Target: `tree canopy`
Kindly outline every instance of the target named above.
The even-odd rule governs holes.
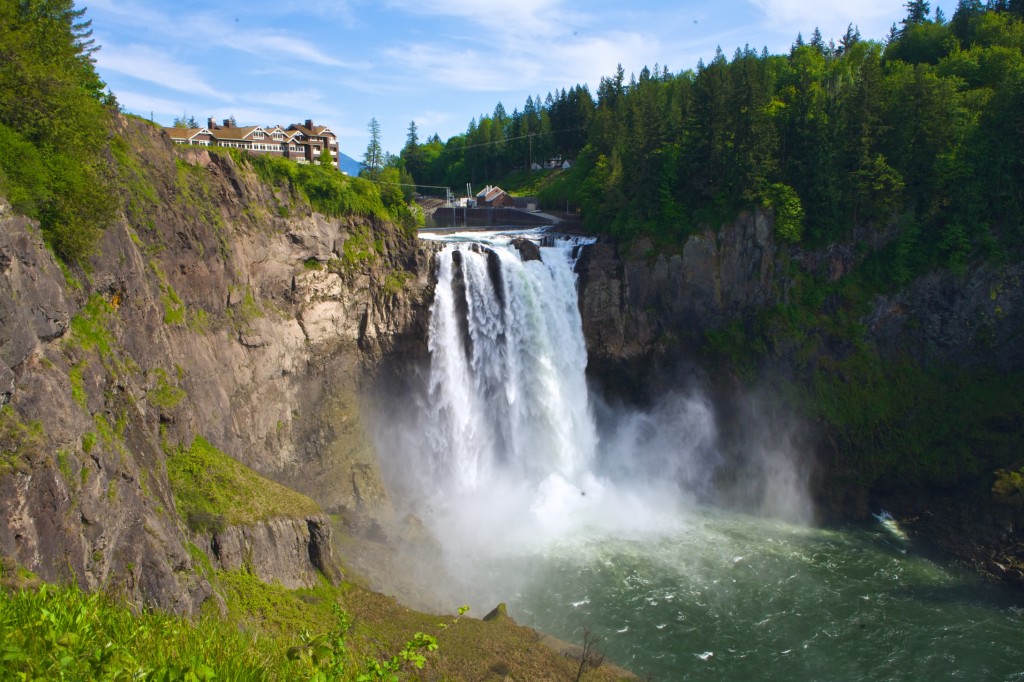
[[[739,210],[756,206],[787,206],[788,236],[822,244],[848,237],[858,225],[894,230],[905,240],[892,265],[894,272],[911,272],[938,265],[957,268],[973,257],[999,257],[1024,242],[1024,2],[982,4],[979,0],[960,0],[951,21],[932,14],[929,2],[908,2],[906,15],[887,43],[864,40],[853,24],[836,44],[815,31],[809,43],[798,38],[788,54],[774,55],[745,46],[728,58],[720,50],[712,61],[675,74],[657,65],[628,78],[622,69],[601,80],[594,98],[584,85],[529,98],[509,115],[499,103],[493,114],[476,116],[462,136],[406,147],[401,155],[418,183],[457,186],[499,181],[505,173],[553,158],[572,159],[575,165],[540,196],[548,206],[576,205],[590,228],[627,237],[648,235],[663,243],[678,243],[699,224],[729,219]]]
[[[105,157],[108,136],[104,106],[114,103],[94,69],[92,56],[97,48],[91,38],[90,21],[84,19],[84,9],[75,9],[71,0],[0,0],[0,148],[0,192],[6,195],[16,210],[38,219],[49,244],[64,261],[78,261],[92,250],[104,227],[113,218],[114,204]]]

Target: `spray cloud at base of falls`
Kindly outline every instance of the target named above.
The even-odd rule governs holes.
[[[587,356],[576,292],[575,259],[581,246],[579,240],[547,240],[541,249],[517,248],[510,238],[451,243],[437,254],[437,278],[429,330],[430,363],[418,387],[394,402],[376,431],[385,477],[397,503],[423,520],[445,546],[475,553],[530,552],[557,538],[587,534],[629,536],[680,530],[689,505],[715,500],[715,478],[721,464],[715,414],[710,399],[690,386],[667,391],[645,410],[610,405],[590,393],[586,378]],[[758,495],[769,496],[774,478],[800,488],[796,470],[783,455],[778,470],[761,469]]]

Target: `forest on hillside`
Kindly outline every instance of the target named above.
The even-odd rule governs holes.
[[[414,124],[397,162],[421,184],[454,186],[500,182],[506,173],[555,156],[573,160],[573,168],[545,176],[540,194],[542,206],[580,211],[586,228],[629,244],[643,241],[647,256],[677,253],[691,233],[733,222],[738,212],[761,206],[774,211],[776,238],[800,248],[783,250],[776,301],[702,333],[694,344],[704,366],[749,385],[772,384],[773,395],[819,425],[851,476],[867,486],[952,486],[974,480],[982,492],[1020,467],[1024,374],[994,368],[987,333],[1004,318],[976,320],[972,366],[929,361],[925,348],[881,349],[867,324],[878,296],[898,296],[927,274],[943,273],[963,288],[972,273],[1013,267],[1024,254],[1024,2],[960,0],[950,20],[921,0],[912,0],[885,41],[866,40],[852,25],[838,41],[826,41],[819,32],[797,37],[788,54],[773,55],[747,47],[678,73],[657,65],[627,78],[622,69],[602,80],[593,97],[583,85],[529,100],[509,115],[499,103],[493,114],[474,118],[466,132],[443,143],[435,136],[420,144]],[[836,276],[814,267],[814,255],[838,243],[853,256],[848,268]],[[934,324],[915,317],[908,325]]]
[[[1020,249],[1024,226],[1024,2],[960,0],[950,20],[921,0],[915,0],[884,42],[864,39],[853,25],[838,41],[825,41],[816,29],[808,40],[799,35],[788,54],[772,55],[746,47],[676,74],[657,65],[627,79],[622,69],[602,80],[594,97],[584,85],[533,98],[509,115],[499,102],[492,114],[472,119],[466,132],[442,143],[436,135],[421,143],[413,123],[400,161],[418,184],[459,186],[499,181],[507,172],[556,156],[575,163],[540,195],[548,206],[576,206],[591,229],[625,237],[648,236],[664,247],[679,243],[700,224],[730,219],[739,210],[758,205],[774,208],[781,238],[818,245],[848,238],[855,225],[891,226],[898,233],[886,266],[895,283],[906,283],[917,273],[936,266],[961,269],[973,258],[1001,258]]]

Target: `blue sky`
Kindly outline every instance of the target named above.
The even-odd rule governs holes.
[[[86,5],[98,43],[97,69],[127,110],[167,125],[185,112],[202,122],[234,116],[240,124],[285,124],[311,118],[330,127],[339,135],[342,151],[359,160],[366,148],[370,117],[380,121],[384,148],[396,154],[404,143],[409,122],[415,119],[422,138],[437,132],[443,140],[464,131],[471,117],[490,112],[500,100],[508,112],[522,108],[526,98],[584,82],[595,92],[601,76],[611,75],[620,62],[628,75],[658,63],[675,72],[694,67],[699,58],[710,59],[719,45],[728,56],[745,44],[775,52],[787,51],[799,31],[808,39],[817,25],[826,39],[841,37],[849,23],[857,24],[864,38],[882,39],[905,14],[904,0],[722,0],[706,2],[655,0],[612,1],[528,0],[263,0],[206,2],[150,0],[93,0]]]

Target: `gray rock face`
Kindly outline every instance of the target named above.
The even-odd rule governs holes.
[[[31,230],[29,221],[21,216],[14,215],[5,200],[0,196],[0,223],[4,228],[0,233],[0,407],[9,401],[15,386],[15,371],[37,351],[41,343],[61,336],[67,328],[74,305],[65,299],[61,283],[62,275],[37,234]]]
[[[906,290],[894,295],[878,297],[866,321],[872,337],[885,352],[913,357],[926,365],[950,363],[961,367],[972,367],[985,364],[1006,372],[1024,367],[1024,265],[1017,263],[998,268],[987,266],[972,270],[960,276],[949,273],[934,273],[916,281]]]
[[[275,519],[251,526],[232,526],[211,535],[208,544],[208,552],[217,567],[226,570],[248,569],[265,582],[277,581],[289,589],[316,586],[319,572],[333,579],[341,578],[331,554],[331,528],[329,519],[323,515],[304,519]]]
[[[641,241],[624,253],[615,244],[599,243],[585,248],[579,262],[580,306],[592,364],[597,367],[662,355],[681,357],[696,351],[706,331],[744,318],[750,311],[784,301],[789,284],[780,270],[770,215],[760,212],[741,215],[735,223],[723,226],[717,233],[708,230],[690,237],[677,255],[649,255],[650,245]],[[967,368],[983,364],[1006,370],[1024,368],[1024,265],[1018,263],[1000,267],[982,266],[959,276],[945,271],[920,278],[903,291],[875,299],[870,313],[863,318],[870,339],[884,356],[911,357],[926,365],[950,363]],[[856,265],[854,249],[848,245],[832,245],[818,252],[795,249],[786,254],[810,271],[836,282]]]
[[[387,355],[422,352],[431,295],[429,250],[390,225],[357,218],[331,219],[315,214],[287,189],[270,187],[229,158],[198,150],[175,151],[160,131],[122,119],[119,130],[144,173],[132,182],[145,188],[119,222],[106,230],[88,276],[74,270],[81,288],[71,287],[32,224],[0,204],[0,407],[0,551],[47,580],[74,580],[86,588],[116,585],[131,600],[189,613],[210,596],[210,586],[197,575],[186,547],[191,539],[178,517],[165,472],[166,450],[199,436],[265,476],[308,494],[329,512],[389,504],[361,421],[362,393]],[[229,567],[248,554],[261,577],[306,585],[314,571],[332,572],[329,523],[318,518],[279,520],[250,528],[228,529],[218,536],[220,562]],[[370,258],[346,261],[345,243],[352,238],[372,245]],[[75,315],[86,321],[76,333]]]
[[[770,216],[762,211],[742,214],[734,223],[723,226],[717,233],[707,230],[692,236],[684,244],[680,254],[651,254],[651,244],[641,239],[625,254],[614,244],[600,243],[585,247],[578,264],[581,315],[592,362],[614,362],[634,360],[669,347],[693,348],[705,330],[737,317],[750,307],[769,304],[778,299],[775,265],[776,250]]]

